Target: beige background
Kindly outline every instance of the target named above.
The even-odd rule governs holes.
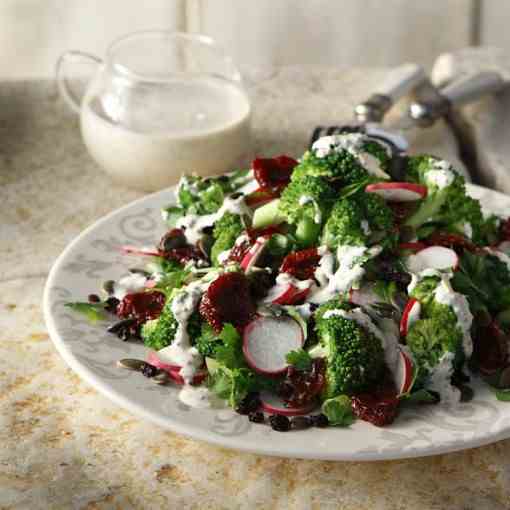
[[[131,0],[1,0],[0,5],[0,79],[27,77],[48,77],[53,75],[55,61],[60,53],[68,49],[79,49],[103,55],[109,41],[126,32],[151,28],[163,28],[203,32],[219,39],[242,65],[262,67],[291,64],[315,64],[344,68],[350,66],[388,66],[407,60],[414,60],[430,67],[437,54],[477,43],[501,45],[510,50],[510,35],[504,22],[510,11],[510,2],[503,0],[259,0],[147,0],[143,2]]]

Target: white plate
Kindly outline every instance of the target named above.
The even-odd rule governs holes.
[[[160,208],[174,201],[173,191],[167,190],[143,198],[110,214],[87,229],[65,249],[52,268],[45,288],[44,309],[48,330],[58,350],[68,364],[85,380],[116,403],[135,414],[176,432],[222,446],[256,453],[289,457],[338,460],[368,460],[412,457],[442,453],[486,444],[510,436],[510,403],[499,402],[482,381],[474,381],[475,399],[454,409],[443,406],[423,406],[404,410],[393,425],[381,429],[359,420],[349,428],[312,429],[282,433],[275,432],[268,425],[254,424],[229,409],[203,410],[189,408],[177,400],[177,387],[156,385],[140,374],[115,367],[118,358],[144,358],[147,350],[142,344],[123,342],[105,331],[105,324],[90,325],[86,319],[63,306],[65,302],[85,299],[89,293],[97,292],[103,281],[118,278],[128,267],[141,266],[144,261],[120,254],[118,247],[123,244],[150,245],[157,241],[165,230],[160,215]],[[510,197],[478,187],[470,186],[470,192],[495,212],[510,214]]]

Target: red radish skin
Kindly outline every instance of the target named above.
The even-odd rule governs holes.
[[[167,372],[175,371],[179,371],[182,367],[176,364],[168,363],[165,362],[160,359],[155,351],[151,351],[147,358],[147,363],[151,364],[158,368]]]
[[[403,311],[401,320],[400,325],[400,333],[404,338],[407,334],[411,326],[419,319],[421,310],[421,304],[415,298],[411,298],[407,303]]]
[[[121,246],[121,248],[122,253],[131,254],[149,256],[160,256],[160,252],[157,251],[159,250],[154,249],[150,249],[140,248],[135,246],[129,245],[125,245]]]
[[[284,401],[279,398],[279,397],[268,392],[262,392],[260,396],[262,409],[266,412],[272,414],[279,414],[285,416],[292,416],[305,415],[314,410],[317,404],[313,402],[303,407],[292,407],[286,406]]]
[[[387,201],[394,202],[409,202],[419,200],[425,198],[427,195],[427,187],[417,184],[405,182],[384,182],[380,183],[370,184],[366,186],[365,191],[371,193],[375,193],[379,195]]]
[[[395,383],[399,391],[399,396],[404,394],[408,392],[411,388],[413,380],[413,376],[414,366],[411,357],[401,349],[399,349],[399,356],[397,369],[395,375]]]
[[[414,273],[419,273],[426,269],[446,270],[447,269],[457,269],[459,262],[458,257],[454,250],[441,246],[430,246],[412,255],[407,258],[407,265],[409,270]]]
[[[417,252],[422,250],[426,248],[428,246],[424,243],[420,242],[407,242],[405,243],[401,243],[398,245],[398,249],[401,250],[408,250],[416,253]]]
[[[246,273],[256,264],[269,240],[269,237],[259,237],[245,255],[241,261],[240,266]]]
[[[255,371],[263,375],[272,376],[283,374],[287,368],[286,355],[291,351],[302,348],[304,341],[302,328],[295,320],[289,317],[277,317],[259,316],[246,326],[243,335],[243,352],[248,365]]]
[[[272,304],[285,305],[291,305],[305,299],[309,292],[309,289],[301,290],[294,286],[290,284],[288,288],[279,296],[271,301]]]

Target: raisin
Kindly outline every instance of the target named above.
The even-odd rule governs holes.
[[[150,363],[145,363],[142,368],[141,371],[144,376],[150,378],[154,377],[159,371],[159,369],[153,365],[149,364]]]
[[[274,414],[269,417],[269,421],[270,425],[273,430],[281,432],[285,432],[290,430],[291,426],[290,419],[285,416],[277,414]]]
[[[253,411],[249,413],[248,418],[250,422],[257,423],[263,423],[265,418],[264,419],[264,414],[260,411]]]
[[[321,413],[321,414],[311,416],[314,427],[325,428],[329,426],[329,420],[327,416]]]
[[[98,303],[101,301],[100,297],[96,294],[89,294],[88,297],[88,302],[91,303]]]
[[[499,229],[499,233],[500,241],[510,241],[510,218],[506,219],[506,220],[502,221]]]
[[[116,298],[112,296],[108,298],[105,302],[105,310],[109,312],[109,313],[116,314],[118,305],[119,305],[120,301]]]
[[[119,321],[106,329],[110,333],[116,334],[121,340],[125,341],[131,338],[140,338],[140,327],[135,318],[127,318]]]
[[[167,252],[173,249],[182,248],[187,245],[186,239],[184,233],[182,229],[174,228],[165,233],[161,239],[158,245],[158,250],[162,252]]]
[[[294,158],[283,155],[273,158],[257,158],[252,162],[252,166],[255,178],[261,188],[281,188],[285,186],[289,183],[292,172],[294,168],[298,163]]]
[[[253,412],[257,412],[261,404],[260,399],[258,393],[250,392],[241,400],[235,409],[236,412],[243,415],[247,415]]]
[[[295,416],[290,420],[291,422],[291,426],[293,429],[300,430],[306,429],[312,426],[313,422],[312,418],[307,416]]]

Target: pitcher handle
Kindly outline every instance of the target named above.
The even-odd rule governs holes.
[[[96,67],[102,63],[101,59],[91,54],[79,51],[69,51],[62,54],[59,58],[56,65],[56,76],[57,84],[60,94],[72,111],[79,114],[81,101],[80,95],[75,92],[69,81],[69,77],[66,71],[66,64],[72,64],[83,63],[94,64]]]

